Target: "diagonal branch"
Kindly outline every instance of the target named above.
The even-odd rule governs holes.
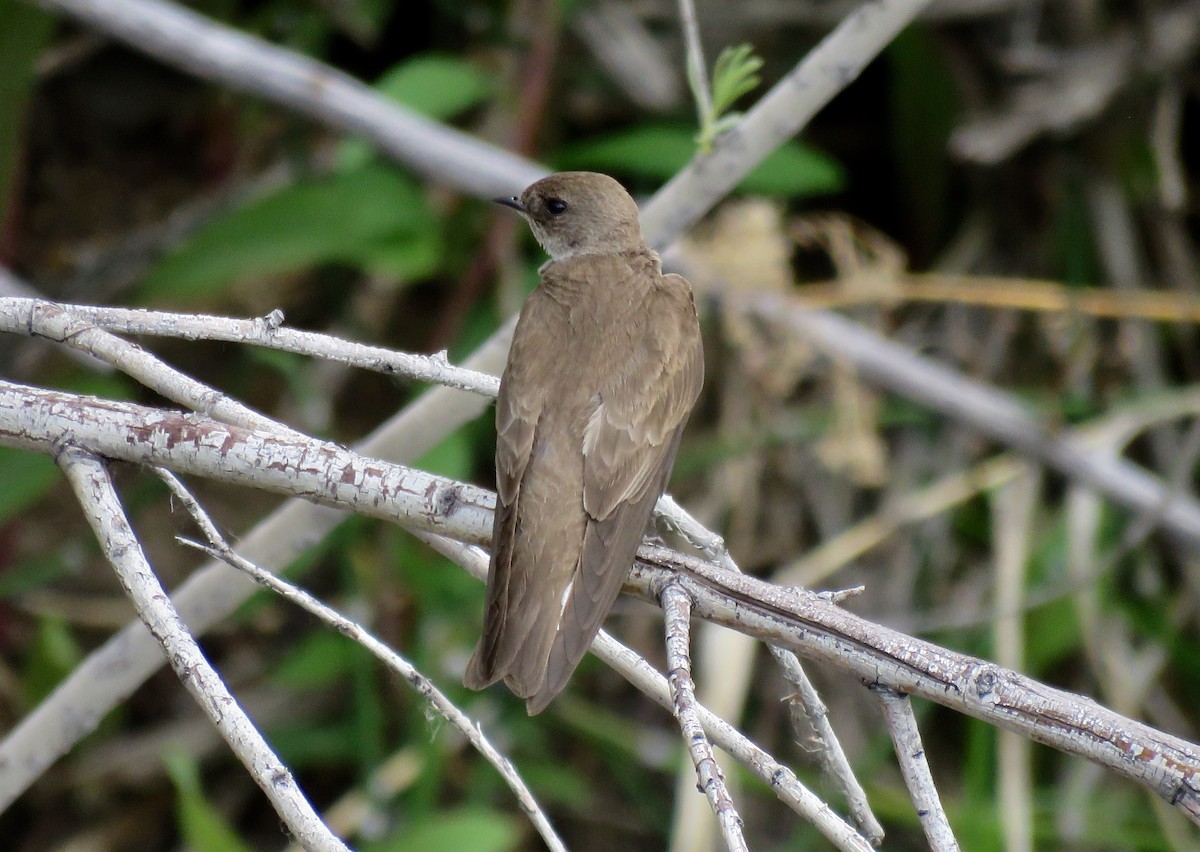
[[[510,761],[495,748],[479,727],[423,674],[407,660],[361,626],[288,581],[276,576],[238,555],[228,543],[208,514],[177,477],[158,467],[156,472],[189,513],[208,541],[208,545],[177,537],[180,543],[193,547],[245,573],[258,583],[305,610],[363,647],[404,680],[475,747],[504,779],[551,852],[566,852],[566,848],[536,800]]]
[[[862,378],[942,412],[1099,491],[1129,509],[1152,516],[1169,533],[1193,546],[1200,544],[1200,503],[1191,495],[1178,493],[1140,466],[1107,454],[1088,451],[1079,441],[1054,434],[1015,399],[884,338],[837,314],[804,310],[785,298],[757,295],[747,307],[768,322],[776,322],[838,359],[850,363]]]
[[[309,803],[285,765],[280,762],[204,656],[171,603],[148,562],[125,514],[103,461],[95,455],[68,445],[55,454],[71,484],[101,547],[150,633],[154,636],[175,673],[265,793],[290,831],[310,850],[347,850],[346,846],[331,833]]]
[[[501,195],[545,176],[545,168],[392,103],[361,82],[325,64],[218,23],[184,7],[158,0],[35,0],[45,10],[65,15],[174,67],[285,106],[333,128],[368,138],[383,151],[428,177],[483,197]]]

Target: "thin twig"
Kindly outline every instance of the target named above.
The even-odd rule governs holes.
[[[873,846],[883,841],[884,830],[876,817],[835,732],[829,722],[826,708],[795,654],[790,650],[774,645],[768,645],[772,657],[780,667],[785,679],[795,689],[789,700],[790,706],[804,714],[811,728],[817,759],[822,769],[839,787],[846,797],[852,817],[860,830]],[[660,520],[681,534],[708,560],[734,573],[740,573],[722,538],[706,528],[669,495],[664,493],[656,507]]]
[[[1015,480],[991,493],[996,615],[992,627],[995,659],[1000,664],[1018,671],[1025,668],[1025,624],[1022,616],[1027,569],[1042,480],[1042,469],[1026,462]],[[998,802],[1007,849],[1028,850],[1033,849],[1032,744],[1026,739],[1010,732],[1000,732],[997,745]]]
[[[346,846],[329,831],[297,785],[290,771],[275,755],[202,653],[155,575],[129,523],[103,461],[88,452],[67,445],[55,457],[70,481],[101,547],[150,634],[154,636],[176,674],[264,792],[291,833],[311,850],[347,850]]]
[[[697,18],[693,0],[678,0],[679,14],[683,31],[686,51],[686,76],[696,104],[699,128],[709,127],[713,119],[712,97],[701,43]]]
[[[505,781],[549,848],[558,852],[565,852],[566,848],[536,800],[510,761],[499,752],[467,715],[460,710],[424,675],[408,661],[362,627],[293,584],[274,575],[240,556],[232,549],[208,514],[178,478],[163,468],[154,469],[193,519],[209,543],[196,542],[177,535],[176,541],[199,550],[245,573],[259,584],[273,591],[287,601],[304,609],[364,648],[402,678],[475,747],[493,766]]]
[[[802,784],[790,768],[782,764],[726,721],[701,705],[696,705],[705,731],[715,744],[738,761],[765,784],[785,804],[808,821],[840,850],[870,852],[874,847],[818,797]],[[614,639],[606,632],[600,631],[590,650],[603,662],[615,670],[640,691],[670,712],[674,712],[674,702],[667,679],[638,654]],[[478,547],[434,534],[418,533],[418,537],[480,581],[486,581],[488,569],[488,555]]]
[[[0,297],[0,331],[48,336],[45,317],[58,311],[110,332],[191,340],[222,341],[247,344],[319,358],[377,372],[430,382],[494,398],[498,392],[499,380],[494,376],[449,364],[444,355],[424,356],[351,342],[330,335],[285,327],[283,312],[276,309],[262,318],[249,319],[101,306],[63,305],[45,300]],[[196,408],[175,396],[167,397]]]
[[[786,699],[792,711],[802,715],[809,726],[811,743],[805,743],[805,751],[814,755],[823,772],[836,783],[846,797],[851,817],[864,835],[874,846],[879,846],[884,838],[884,831],[871,807],[865,791],[852,769],[839,739],[829,722],[827,708],[793,652],[770,644],[769,649],[785,679],[792,686],[792,692]],[[792,725],[797,731],[802,729],[796,720]]]
[[[904,780],[930,847],[937,852],[956,852],[960,848],[947,819],[927,761],[919,730],[909,697],[891,689],[873,685],[871,691],[879,701]]]
[[[742,831],[743,824],[725,784],[724,778],[699,718],[691,670],[690,647],[690,598],[677,583],[667,583],[660,597],[664,618],[668,678],[674,698],[674,711],[699,781],[698,789],[705,794],[718,820],[727,849],[749,851]]]
[[[0,296],[0,332],[22,333],[55,341],[77,351],[87,353],[121,371],[168,399],[225,422],[294,438],[304,438],[302,434],[279,422],[254,411],[236,400],[186,375],[139,347],[97,327],[74,313],[70,308],[45,300]]]

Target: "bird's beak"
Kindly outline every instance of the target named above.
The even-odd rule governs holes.
[[[500,197],[492,199],[496,203],[511,208],[522,214],[529,212],[516,196],[511,197]]]

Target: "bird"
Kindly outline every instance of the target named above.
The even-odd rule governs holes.
[[[521,213],[549,258],[519,315],[496,402],[496,504],[482,634],[463,678],[466,686],[477,691],[502,680],[535,716],[566,686],[619,595],[657,501],[667,485],[684,426],[700,394],[704,375],[702,339],[692,288],[682,276],[663,273],[660,256],[642,238],[636,202],[615,178],[593,172],[560,172],[533,183],[518,196],[494,200]]]

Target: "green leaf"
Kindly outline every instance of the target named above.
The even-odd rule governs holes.
[[[236,832],[204,796],[197,765],[193,757],[180,749],[170,747],[163,758],[164,765],[176,789],[177,797],[176,815],[180,833],[186,847],[203,852],[250,852],[250,847],[243,843]]]
[[[448,55],[426,53],[409,59],[389,69],[376,82],[374,88],[384,97],[435,120],[446,121],[477,105],[490,97],[494,90],[493,80],[470,63]],[[361,165],[375,158],[374,147],[364,139],[348,139],[339,146],[337,161],[341,169]]]
[[[410,233],[427,233],[432,214],[415,183],[384,165],[370,165],[321,179],[300,182],[267,197],[247,203],[214,221],[163,259],[149,275],[141,290],[144,297],[177,300],[210,296],[245,278],[296,271],[315,264],[333,261],[359,265],[378,261],[379,247]]]
[[[565,168],[591,169],[629,177],[668,180],[693,159],[695,148],[691,130],[681,126],[665,125],[650,125],[622,131],[567,147],[561,154],[559,164]],[[840,164],[827,155],[793,140],[775,151],[745,178],[739,186],[742,191],[764,195],[786,197],[821,195],[839,191],[844,186],[844,175]]]
[[[493,81],[470,63],[449,55],[425,54],[405,61],[384,73],[375,84],[380,93],[400,104],[437,120],[447,120],[484,101],[493,91]]]
[[[934,38],[921,27],[909,27],[894,40],[887,50],[890,71],[889,101],[893,116],[890,142],[902,187],[906,216],[922,254],[932,255],[948,237],[951,164],[945,153],[950,134],[958,121],[960,109],[954,74]]]
[[[0,599],[5,599],[20,595],[44,587],[54,580],[69,573],[71,569],[63,560],[56,555],[51,554],[27,559],[16,564],[6,567],[0,574]]]
[[[461,852],[466,849],[475,852],[507,852],[518,847],[522,833],[514,819],[498,811],[473,808],[462,808],[432,814],[383,840],[363,845],[362,852],[407,852],[412,849],[427,852]]]
[[[57,467],[49,456],[10,448],[0,448],[0,522],[6,521],[27,508],[46,494],[60,477]]]

